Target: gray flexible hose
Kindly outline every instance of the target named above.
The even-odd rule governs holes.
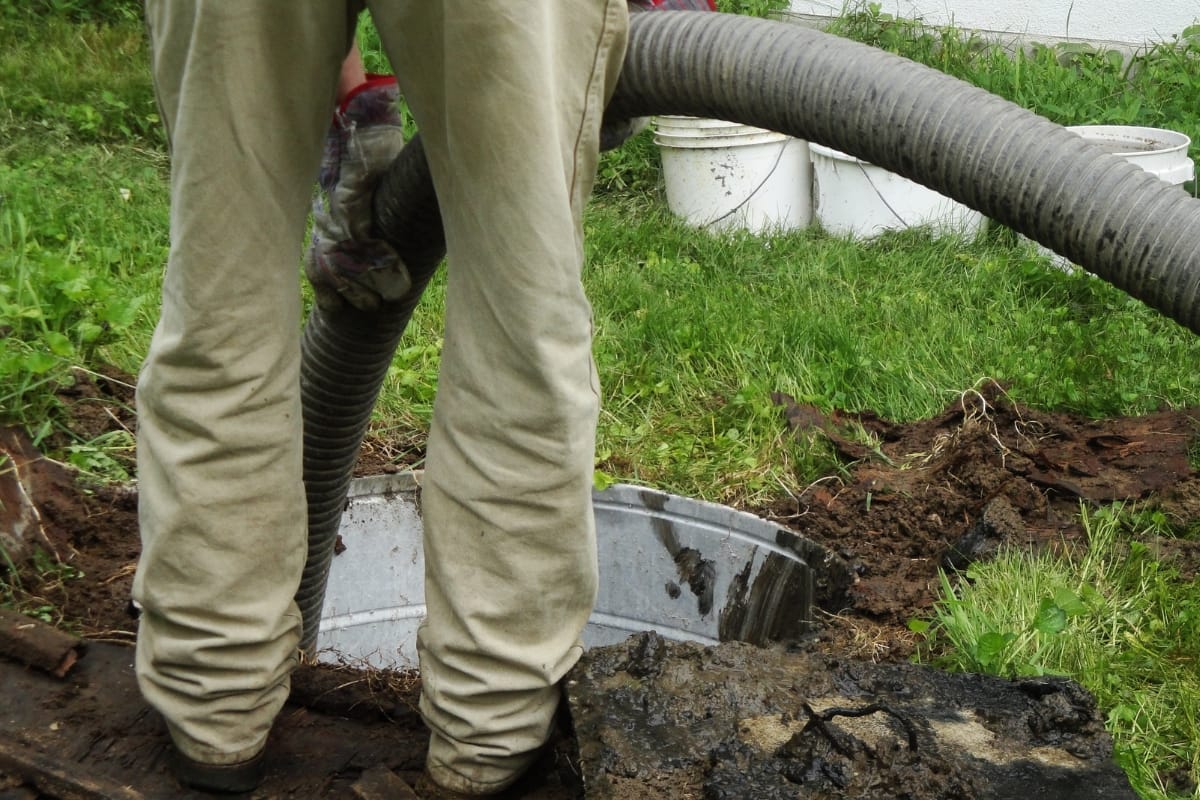
[[[412,277],[412,287],[403,299],[370,313],[347,308],[332,311],[315,305],[308,318],[302,339],[301,392],[304,426],[304,472],[308,519],[308,553],[296,599],[302,615],[301,650],[311,657],[314,653],[328,576],[354,465],[376,400],[401,337],[420,298],[446,251],[438,205],[419,136],[404,146],[405,157],[398,160],[376,189],[376,228],[387,231]]]
[[[616,93],[605,115],[611,120],[664,113],[711,117],[778,131],[836,148],[914,180],[974,208],[1058,252],[1196,332],[1200,332],[1200,201],[1053,123],[996,96],[909,60],[797,25],[722,14],[677,11],[632,15],[628,49]],[[413,294],[374,321],[321,315],[310,318],[305,339],[305,460],[310,513],[310,558],[300,590],[307,650],[315,641],[329,562],[353,463],[373,403],[399,337],[428,278],[416,281]],[[401,251],[411,269],[433,271],[445,250],[429,172],[419,146],[406,146],[375,196],[376,228]],[[344,410],[354,408],[356,422],[350,425]]]
[[[779,131],[841,150],[933,188],[1029,236],[1193,330],[1200,331],[1200,201],[1062,127],[983,90],[900,57],[801,26],[741,17],[678,12],[640,15],[633,22],[630,45],[609,114],[632,117],[650,113],[709,116]]]
[[[308,553],[296,599],[302,614],[302,650],[313,654],[328,575],[353,468],[377,395],[408,318],[401,315],[361,315],[327,310],[314,306],[307,322],[302,343],[301,392],[304,423],[304,477],[307,499],[308,527]]]

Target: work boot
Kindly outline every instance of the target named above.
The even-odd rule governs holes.
[[[252,791],[260,785],[265,776],[265,749],[250,759],[232,764],[213,764],[196,761],[174,750],[171,765],[172,771],[179,782],[187,787],[203,792],[217,794],[238,794]]]

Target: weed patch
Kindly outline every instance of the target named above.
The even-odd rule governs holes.
[[[932,620],[914,620],[909,627],[925,637],[924,656],[944,668],[1010,677],[1066,675],[1088,687],[1106,713],[1119,760],[1145,797],[1176,797],[1193,790],[1200,763],[1195,744],[1200,741],[1200,601],[1195,581],[1184,581],[1167,565],[1152,558],[1144,542],[1149,531],[1119,505],[1082,515],[1088,536],[1086,553],[1057,555],[1010,551],[991,561],[970,566],[957,586],[943,573],[941,598]]]
[[[53,394],[46,392],[66,380],[66,372],[73,364],[93,362],[97,348],[120,337],[137,316],[142,298],[130,297],[114,280],[80,260],[73,247],[62,250],[44,248],[30,234],[27,222],[21,213],[0,216],[0,248],[11,254],[0,280],[0,329],[5,333],[0,342],[0,380],[7,388],[0,392],[0,406],[11,421],[34,424],[50,415]]]

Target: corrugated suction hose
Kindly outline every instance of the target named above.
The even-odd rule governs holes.
[[[994,95],[900,57],[797,25],[723,14],[674,12],[633,15],[624,67],[607,115],[610,120],[662,113],[711,117],[778,131],[830,146],[905,176],[972,207],[1046,245],[1194,331],[1200,332],[1200,201],[1055,124]],[[309,558],[298,597],[304,617],[303,647],[310,652],[314,646],[332,551],[356,453],[388,365],[414,306],[444,252],[444,237],[430,178],[418,138],[402,151],[375,197],[376,229],[399,249],[414,276],[414,289],[403,301],[372,315],[313,313],[304,340],[305,479],[309,497]]]
[[[1200,332],[1200,201],[1056,124],[981,89],[898,56],[796,25],[733,16],[677,12],[636,16],[611,115],[679,114],[714,117],[774,130],[836,148],[931,187],[1037,240],[1196,332]]]
[[[401,337],[420,298],[446,251],[438,204],[419,137],[414,136],[376,190],[376,226],[395,244],[412,277],[412,288],[404,298],[370,313],[347,308],[330,311],[315,305],[306,323],[302,344],[301,391],[304,425],[304,467],[308,520],[308,554],[296,598],[302,614],[301,649],[309,656],[313,655],[337,535],[357,455],[376,400]]]

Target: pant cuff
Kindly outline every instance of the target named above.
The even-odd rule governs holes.
[[[431,779],[444,788],[466,794],[486,795],[499,793],[514,784],[536,760],[540,750],[518,755],[500,758],[488,756],[485,763],[473,762],[461,751],[463,747],[433,732],[425,767]]]
[[[266,745],[266,737],[251,746],[232,751],[221,751],[201,743],[185,734],[176,726],[168,722],[167,727],[174,747],[181,755],[195,762],[220,766],[238,764],[252,760],[262,753]]]

